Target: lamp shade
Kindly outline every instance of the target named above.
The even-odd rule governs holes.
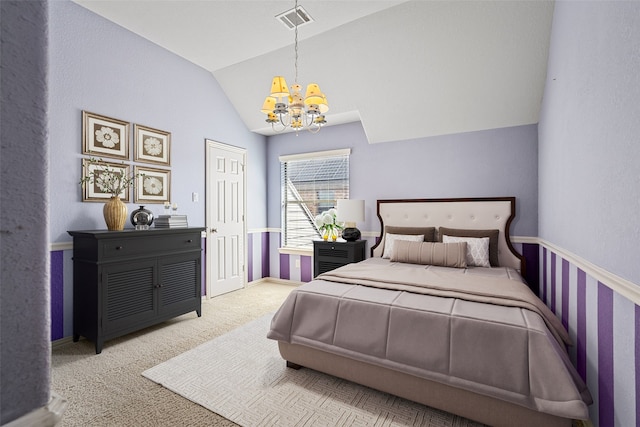
[[[315,104],[317,105],[323,102],[323,96],[318,85],[314,83],[310,83],[307,87],[305,98],[305,104],[308,105]]]
[[[339,199],[337,202],[337,221],[352,222],[364,221],[365,217],[364,212],[364,200]]]
[[[282,76],[275,76],[272,81],[271,91],[270,96],[278,98],[289,96],[289,92],[287,84],[285,78]]]
[[[267,96],[265,100],[261,110],[262,113],[267,114],[271,113],[275,110],[276,98],[271,96]]]
[[[327,104],[326,95],[325,97],[323,93],[322,100],[322,102],[317,105],[319,105],[319,109],[321,113],[322,114],[326,113],[329,109],[328,102]]]

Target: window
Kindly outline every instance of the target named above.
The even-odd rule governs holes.
[[[294,249],[311,249],[313,240],[322,237],[314,222],[316,215],[336,206],[336,199],[349,199],[349,161],[350,149],[328,151],[286,156],[281,156],[281,176],[283,247]]]

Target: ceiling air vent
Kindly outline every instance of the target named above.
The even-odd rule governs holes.
[[[303,25],[314,21],[310,16],[301,6],[296,7],[298,8],[291,9],[280,14],[275,17],[280,21],[289,29],[294,29],[296,25],[299,27]]]

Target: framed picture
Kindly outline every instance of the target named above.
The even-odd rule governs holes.
[[[165,165],[170,165],[170,153],[171,133],[136,124],[134,124],[135,148],[134,160],[140,162],[153,163]]]
[[[107,181],[115,175],[125,176],[129,176],[130,166],[119,163],[113,163],[101,161],[97,163],[93,162],[89,159],[82,159],[82,177],[85,182],[89,176],[92,178],[83,185],[83,201],[100,202],[104,202],[112,197],[112,195],[105,186],[104,182]],[[128,187],[119,194],[120,199],[126,203],[130,201],[129,190]]]
[[[134,203],[162,203],[170,201],[171,171],[167,170],[151,168],[139,166],[135,166],[135,174],[139,175],[136,179]]]
[[[88,154],[96,156],[117,158],[129,160],[129,123],[124,121],[84,111],[82,112],[83,142],[83,154]]]

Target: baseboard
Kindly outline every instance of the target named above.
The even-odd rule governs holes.
[[[262,278],[252,281],[247,284],[247,287],[252,287],[258,285],[262,283],[273,283],[292,286],[299,286],[305,283],[305,282],[296,281],[284,279],[269,277]]]
[[[66,399],[53,392],[51,394],[51,399],[47,405],[30,412],[15,420],[3,425],[3,427],[31,427],[35,426],[42,427],[52,427],[59,423],[65,410],[66,410],[68,403]]]
[[[51,344],[52,348],[55,348],[69,343],[73,341],[72,337],[70,336],[68,337],[66,337],[52,341]]]
[[[259,279],[249,282],[246,284],[246,288],[250,288],[256,286],[260,284],[265,283],[270,281],[271,280],[267,277],[268,278],[263,278]]]

